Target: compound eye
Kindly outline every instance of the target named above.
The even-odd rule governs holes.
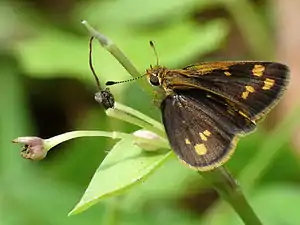
[[[159,83],[159,81],[158,77],[154,75],[150,75],[150,83],[155,86],[161,85]]]

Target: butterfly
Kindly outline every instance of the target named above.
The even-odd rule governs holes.
[[[286,65],[275,62],[244,61],[201,63],[188,66],[182,69],[168,69],[162,66],[157,65],[146,70],[146,76],[151,85],[160,87],[164,93],[164,97],[161,102],[160,107],[162,114],[162,119],[169,142],[176,155],[186,164],[200,171],[207,171],[219,167],[229,160],[236,147],[239,137],[244,135],[252,131],[256,128],[256,123],[262,119],[279,101],[287,87],[289,80],[289,69]]]

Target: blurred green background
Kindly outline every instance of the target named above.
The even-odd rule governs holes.
[[[278,23],[280,15],[276,10],[280,1],[248,0],[144,0],[68,0],[56,1],[21,0],[17,1],[1,0],[0,5],[0,85],[1,89],[0,178],[0,225],[63,224],[196,224],[242,224],[228,206],[220,206],[218,196],[205,181],[174,158],[166,163],[146,180],[118,196],[105,199],[84,213],[67,218],[68,213],[80,199],[96,169],[115,142],[105,138],[81,138],[64,143],[50,151],[46,159],[39,162],[25,161],[19,154],[20,146],[12,145],[10,141],[19,136],[38,136],[46,138],[72,130],[89,129],[130,132],[136,130],[135,126],[109,118],[105,114],[103,109],[92,99],[97,88],[88,65],[88,33],[80,23],[83,18],[114,41],[126,54],[141,72],[155,62],[154,54],[148,43],[150,39],[155,41],[161,64],[171,68],[179,68],[198,61],[229,60],[279,60],[288,63],[278,50],[278,33],[282,32]],[[258,215],[268,225],[299,225],[300,179],[299,153],[288,143],[300,113],[289,119],[289,113],[277,110],[277,114],[270,117],[264,125],[260,125],[258,131],[242,139],[228,166],[235,176],[242,174],[245,167],[247,176],[241,176],[241,185],[247,182],[248,176],[258,176],[257,182],[246,195]],[[161,112],[152,104],[152,98],[134,82],[122,85],[117,85],[111,88],[117,100],[159,120]],[[131,78],[118,62],[95,41],[94,46],[94,65],[101,82]],[[278,124],[279,128],[274,131],[273,124]],[[291,119],[281,126],[281,121]]]

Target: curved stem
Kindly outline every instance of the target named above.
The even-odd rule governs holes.
[[[159,122],[144,114],[139,111],[138,111],[133,108],[127,106],[117,102],[115,104],[115,108],[116,108],[122,111],[135,116],[136,117],[149,123],[159,130],[163,131],[165,130],[163,125]]]
[[[95,136],[108,137],[114,139],[119,139],[127,137],[132,135],[128,134],[119,132],[112,131],[114,132],[96,131],[73,131],[55,136],[45,140],[45,145],[47,146],[46,148],[48,151],[55,146],[61,143],[75,138],[82,137],[92,136],[95,137]]]
[[[133,124],[142,128],[153,132],[157,134],[162,137],[166,136],[165,135],[164,131],[158,129],[149,123],[136,117],[116,108],[114,109],[108,109],[106,110],[106,114],[111,117],[113,117],[129,123]]]
[[[87,29],[93,37],[97,39],[101,45],[113,55],[119,62],[128,72],[133,78],[137,77],[142,76],[131,62],[125,55],[112,41],[102,34],[95,29],[90,25],[89,25],[87,21],[83,20],[82,23]],[[152,89],[148,83],[143,79],[138,79],[137,81],[142,87],[144,89],[148,92],[151,93]]]
[[[119,224],[120,216],[120,215],[122,212],[120,209],[120,204],[121,196],[118,196],[114,198],[109,203],[108,205],[107,203],[106,215],[105,224],[111,225],[115,225]]]
[[[222,166],[214,170],[205,172],[199,172],[200,176],[201,175],[212,184],[218,193],[223,199],[229,203],[242,220],[246,225],[262,225],[262,223],[255,213],[254,211],[246,199],[239,185],[229,172],[225,167]]]

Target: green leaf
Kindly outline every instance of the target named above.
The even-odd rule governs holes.
[[[162,164],[167,159],[172,155],[171,152],[147,152],[135,145],[134,146],[133,138],[129,137],[125,139],[123,139],[116,144],[101,164],[94,175],[88,187],[80,201],[70,213],[69,215],[76,214],[85,210],[100,201],[104,197],[114,195],[122,191],[136,183],[152,172]]]
[[[22,40],[15,45],[15,53],[25,72],[31,75],[48,78],[53,76],[56,72],[56,76],[61,77],[62,73],[74,75],[86,74],[90,74],[90,70],[88,66],[88,35],[86,39],[82,39],[70,34],[62,32],[54,28],[52,29],[48,27],[36,27],[37,30],[40,29],[39,33],[34,37]],[[85,75],[87,76],[85,77],[92,78],[92,76]]]
[[[198,193],[202,186],[207,184],[203,181],[202,177],[193,170],[181,163],[178,159],[175,154],[172,154],[171,159],[166,162],[161,166],[145,181],[141,185],[137,185],[132,188],[129,193],[125,195],[122,199],[121,205],[118,206],[127,213],[136,214],[141,214],[145,205],[150,205],[155,208],[158,206],[163,207],[162,204],[170,204],[166,207],[171,208],[170,205],[174,204],[169,202],[181,200],[186,197],[187,193],[190,197],[194,193]]]
[[[159,29],[148,31],[149,32],[127,33],[123,32],[121,37],[120,33],[117,35],[112,33],[109,37],[117,44],[134,63],[138,69],[143,70],[151,64],[155,63],[155,58],[153,54],[153,50],[149,47],[148,40],[152,40],[155,42],[159,57],[160,63],[161,64],[171,68],[190,63],[196,58],[209,53],[218,49],[228,33],[228,24],[223,20],[213,20],[201,25],[197,24],[192,21],[185,21],[170,25],[163,29]]]
[[[132,0],[120,0],[116,1],[99,1],[89,2],[84,6],[80,5],[78,9],[74,11],[74,16],[77,20],[79,15],[84,18],[88,18],[88,20],[94,24],[95,23],[102,27],[110,27],[110,29],[122,28],[126,27],[127,30],[129,25],[136,24],[147,23],[162,20],[166,21],[177,20],[186,16],[190,16],[192,12],[196,10],[200,11],[200,9],[206,6],[211,5],[211,1],[205,0],[172,0],[156,1],[150,0],[146,1]]]
[[[199,26],[190,21],[183,22],[169,26],[167,28],[149,32],[137,32],[133,33],[115,31],[114,33],[107,34],[111,40],[115,42],[135,64],[142,71],[150,65],[155,60],[152,50],[148,44],[149,40],[154,40],[157,44],[157,48],[161,63],[173,67],[180,62],[181,64],[190,63],[193,58],[210,52],[216,50],[224,39],[227,33],[227,22],[216,20]],[[16,55],[24,70],[31,75],[48,78],[56,76],[61,77],[63,73],[68,74],[74,77],[75,75],[84,80],[94,81],[88,65],[88,36],[82,39],[54,29],[42,28],[36,37],[19,42],[15,47]],[[126,72],[112,56],[100,48],[95,42],[93,54],[95,68],[103,80],[112,79],[123,79],[129,75]]]
[[[19,27],[19,21],[22,19],[20,13],[19,14],[17,9],[16,11],[16,6],[12,1],[8,1],[3,4],[3,0],[1,1],[0,10],[0,48],[4,48],[4,49],[10,45],[12,45],[14,42],[13,38],[15,38],[14,34],[15,35]]]
[[[6,106],[1,108],[0,120],[1,122],[0,149],[0,165],[2,165],[0,169],[1,175],[6,176],[14,177],[14,174],[18,174],[18,173],[23,171],[25,163],[16,151],[19,147],[12,145],[10,141],[14,139],[18,136],[24,135],[28,131],[33,128],[29,125],[33,122],[30,121],[28,106],[26,96],[27,98],[27,93],[23,88],[22,81],[23,77],[21,75],[17,64],[7,56],[1,54],[0,59],[0,70],[1,74],[0,79],[0,88],[3,93],[0,97],[1,105]]]
[[[277,185],[266,187],[257,192],[253,200],[253,204],[255,207],[257,212],[260,212],[266,224],[275,225],[298,225],[300,221],[299,212],[300,192],[300,188],[296,186],[286,184],[284,185]]]
[[[73,202],[75,202],[79,195],[79,188],[73,185],[69,186],[67,183],[59,182],[52,177],[44,174],[47,171],[32,169],[29,164],[27,167],[23,167],[23,173],[18,174],[20,176],[8,177],[1,179],[0,209],[1,221],[1,225],[7,225],[20,224],[24,225],[35,224],[61,224],[66,225],[95,224],[99,224],[99,216],[104,218],[105,214],[104,205],[100,204],[95,207],[96,213],[91,210],[87,213],[75,218],[68,218],[66,214],[70,208]]]

